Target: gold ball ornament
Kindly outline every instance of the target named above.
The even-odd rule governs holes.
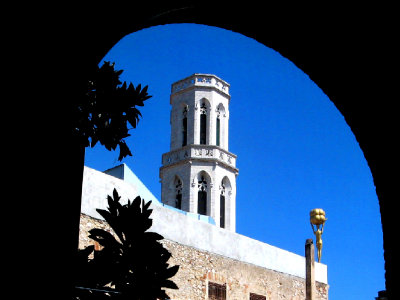
[[[323,224],[326,220],[325,215],[325,211],[322,209],[314,209],[310,211],[310,222],[315,225],[319,225]]]

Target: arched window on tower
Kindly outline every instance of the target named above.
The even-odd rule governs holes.
[[[207,213],[207,182],[204,177],[205,176],[201,176],[200,180],[198,182],[198,214],[206,215]]]
[[[216,131],[216,145],[220,147],[225,148],[227,147],[225,139],[226,133],[227,135],[226,129],[227,131],[226,124],[226,111],[224,105],[221,103],[217,106],[216,111],[216,127],[215,125]]]
[[[182,183],[180,179],[176,178],[175,181],[175,207],[179,209],[182,209]]]
[[[229,212],[231,207],[230,198],[232,194],[232,187],[229,179],[226,175],[222,180],[220,186],[219,185],[220,195],[219,199],[220,203],[220,212],[219,210],[220,220],[219,218],[220,223],[219,223],[221,228],[227,228],[229,229],[231,225],[229,217]]]
[[[220,130],[221,132],[220,120],[221,112],[219,106],[217,109],[216,127],[216,145],[219,146],[220,146]]]
[[[226,188],[224,182],[222,182],[220,188],[220,225],[221,228],[225,228],[225,202]]]
[[[187,145],[187,120],[188,106],[186,105],[183,111],[182,128],[182,147]]]
[[[206,102],[202,102],[200,109],[200,144],[206,144],[207,136],[207,107],[205,103]]]

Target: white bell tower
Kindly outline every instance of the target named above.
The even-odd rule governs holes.
[[[162,155],[162,166],[160,170],[160,177],[162,186],[161,197],[163,203],[183,210],[188,212],[211,216],[219,227],[235,232],[236,224],[236,179],[238,172],[236,165],[236,155],[228,151],[229,108],[230,96],[229,92],[230,84],[214,75],[208,74],[194,74],[171,85],[170,103],[172,107],[170,120],[171,126],[171,136],[170,151]]]

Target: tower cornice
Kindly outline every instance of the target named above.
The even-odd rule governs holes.
[[[229,92],[230,88],[230,84],[218,77],[212,74],[206,74],[196,73],[192,75],[176,82],[171,85],[171,99],[175,95],[180,93],[197,87],[215,90],[216,91],[222,94],[230,100],[230,96]]]
[[[225,167],[230,169],[236,173],[239,171],[236,167],[236,155],[215,145],[188,145],[179,149],[162,154],[162,168],[181,163],[185,163],[188,161],[204,161],[215,162]]]

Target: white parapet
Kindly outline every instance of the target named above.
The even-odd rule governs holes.
[[[152,207],[153,211],[151,217],[153,220],[153,225],[149,230],[160,233],[166,239],[188,246],[207,251],[243,262],[252,264],[272,270],[302,278],[305,278],[305,257],[250,238],[189,217],[178,212],[167,208],[155,203]],[[121,197],[121,204],[126,203],[128,199],[133,200],[139,193],[138,189],[132,184],[87,167],[85,167],[84,172],[82,196],[82,212],[93,217],[101,219],[101,216],[96,212],[96,208],[106,209],[107,205],[107,195],[111,195],[115,187]],[[322,283],[327,284],[327,265],[315,262],[315,280]]]
[[[218,77],[212,74],[204,74],[196,73],[192,75],[176,82],[171,85],[171,94],[174,94],[191,87],[196,86],[200,87],[213,88],[229,96],[229,92],[230,84]]]

